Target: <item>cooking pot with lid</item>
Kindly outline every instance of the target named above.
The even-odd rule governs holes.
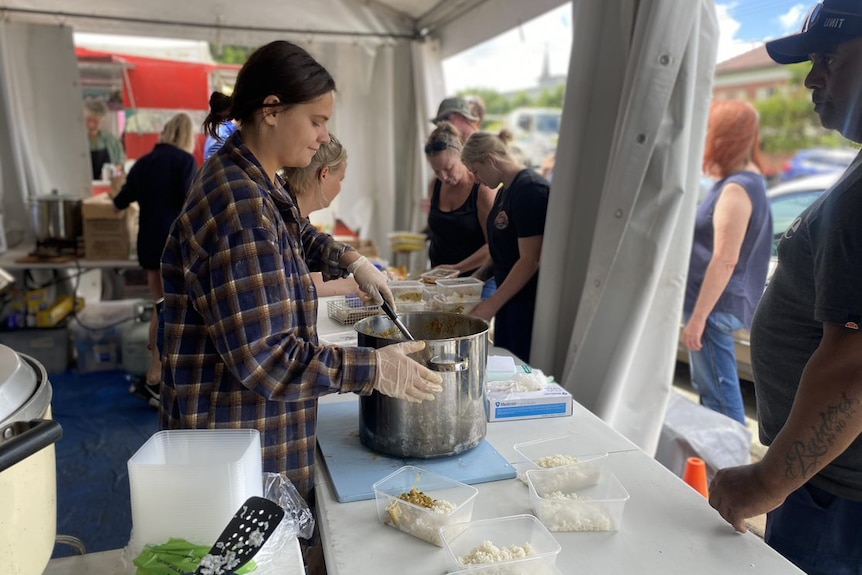
[[[11,575],[42,573],[50,560],[56,535],[56,464],[53,444],[63,435],[59,424],[51,419],[51,404],[52,390],[45,369],[38,361],[0,344],[0,573]]]
[[[39,195],[31,200],[31,211],[34,234],[38,242],[55,241],[65,241],[70,242],[76,240],[83,232],[82,207],[82,200],[74,197],[61,195],[53,189],[51,194]]]
[[[480,318],[447,312],[415,312],[398,316],[415,338],[426,342],[426,349],[410,356],[440,374],[443,379],[443,391],[433,400],[415,403],[386,396],[374,390],[371,395],[360,397],[360,440],[366,447],[386,454],[404,457],[428,458],[458,454],[473,448],[485,438],[487,426],[484,404],[484,379],[486,367],[489,323]],[[404,341],[399,330],[388,317],[380,315],[362,319],[354,325],[359,345],[377,348]]]

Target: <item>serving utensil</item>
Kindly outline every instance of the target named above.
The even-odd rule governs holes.
[[[286,513],[278,504],[265,498],[253,496],[246,500],[228,524],[208,553],[201,561],[194,575],[219,575],[232,573],[246,564],[255,555],[274,532]]]
[[[415,339],[397,315],[389,303],[385,299],[381,305],[381,307],[386,314],[398,328],[407,340],[415,341]]]

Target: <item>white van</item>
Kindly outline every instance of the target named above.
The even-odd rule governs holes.
[[[514,134],[514,145],[522,152],[524,161],[531,167],[539,167],[546,158],[555,152],[557,144],[562,110],[553,108],[525,108],[516,109],[508,115],[506,124],[508,128]]]

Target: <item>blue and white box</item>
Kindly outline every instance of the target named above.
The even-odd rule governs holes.
[[[486,414],[489,422],[569,416],[572,416],[573,402],[572,395],[566,390],[556,383],[548,382],[541,389],[530,391],[495,391],[490,388],[486,389]]]

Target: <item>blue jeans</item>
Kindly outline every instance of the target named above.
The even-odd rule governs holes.
[[[744,406],[738,377],[733,332],[745,326],[735,315],[727,312],[714,312],[708,317],[702,338],[702,349],[698,351],[689,351],[692,385],[699,392],[701,404],[708,408],[732,418],[746,426]]]
[[[492,277],[485,282],[483,288],[481,295],[482,301],[486,300],[490,297],[496,292],[497,288],[496,280]]]
[[[809,575],[862,575],[862,539],[859,535],[860,518],[862,514],[862,502],[850,500],[831,494],[807,483],[791,494],[783,504],[768,514],[764,539],[766,543]]]

